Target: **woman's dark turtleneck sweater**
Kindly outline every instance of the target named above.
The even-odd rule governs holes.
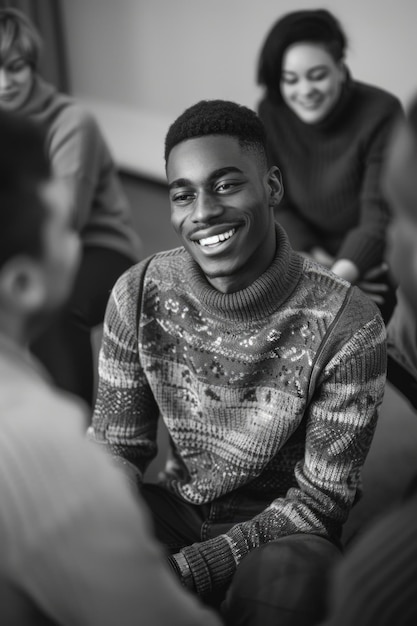
[[[283,102],[276,102],[267,96],[259,104],[259,115],[267,130],[269,163],[279,167],[283,175],[284,197],[276,212],[277,219],[286,230],[294,249],[308,251],[314,246],[321,246],[334,256],[351,260],[362,273],[381,262],[384,253],[386,230],[389,219],[389,209],[381,190],[381,171],[388,139],[393,123],[402,111],[400,101],[389,93],[375,87],[354,81],[348,76],[338,103],[325,119],[315,124],[306,124]]]

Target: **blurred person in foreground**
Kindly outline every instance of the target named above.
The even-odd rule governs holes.
[[[417,464],[416,460],[415,476],[408,488],[404,501],[371,525],[350,550],[336,571],[332,587],[330,616],[325,626],[416,626],[417,617]],[[417,124],[417,98],[408,109],[406,121],[399,122],[391,140],[387,164],[384,171],[383,182],[386,194],[393,208],[394,214],[388,233],[390,263],[399,285],[400,297],[387,331],[389,339],[388,347],[399,364],[404,369],[403,378],[411,384],[404,383],[401,390],[415,407],[416,370],[413,366],[417,360]]]
[[[55,177],[59,178],[67,187],[70,206],[70,224],[79,234],[81,242],[81,259],[68,305],[57,319],[37,339],[31,349],[47,368],[59,386],[78,395],[91,405],[93,400],[94,378],[94,362],[91,341],[91,330],[102,322],[110,291],[117,278],[139,258],[140,249],[139,240],[132,224],[130,210],[107,145],[94,118],[71,97],[56,90],[54,86],[44,81],[37,71],[43,44],[34,26],[23,13],[13,9],[1,9],[0,14],[0,109],[31,119],[45,129],[45,144]]]
[[[151,256],[127,271],[114,287],[107,309],[99,365],[99,391],[90,435],[120,459],[152,512],[157,537],[167,549],[169,561],[181,582],[208,602],[219,606],[228,624],[309,624],[321,616],[328,567],[339,557],[340,532],[360,491],[360,474],[373,434],[384,389],[386,361],[385,328],[377,307],[362,292],[321,265],[294,252],[283,229],[275,223],[274,210],[284,194],[278,166],[267,166],[265,130],[256,112],[232,102],[213,100],[194,104],[173,122],[166,136],[165,154],[172,224],[183,246]],[[158,484],[144,483],[144,471],[157,452],[156,433],[161,415],[173,442],[177,466]]]
[[[218,625],[219,621],[182,589],[169,570],[149,530],[147,516],[133,496],[124,476],[101,450],[96,449],[85,437],[85,414],[80,401],[53,386],[46,372],[28,351],[29,344],[69,295],[79,262],[79,240],[71,225],[67,188],[51,176],[44,148],[44,134],[29,121],[0,112],[0,375],[0,620],[1,626],[49,624],[91,626],[138,625]]]

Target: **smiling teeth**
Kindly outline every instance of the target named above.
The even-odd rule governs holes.
[[[230,231],[199,240],[199,244],[202,246],[208,246],[217,244],[221,242],[225,241],[233,236],[235,232],[235,229],[231,229]]]

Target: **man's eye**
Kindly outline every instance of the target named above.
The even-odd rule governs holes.
[[[179,204],[183,204],[192,201],[194,197],[194,194],[188,193],[178,193],[173,196],[172,199],[173,202]]]
[[[215,190],[217,191],[215,192],[227,192],[232,190],[236,188],[236,187],[239,183],[235,181],[228,181],[226,182],[222,182],[217,185],[216,186]]]

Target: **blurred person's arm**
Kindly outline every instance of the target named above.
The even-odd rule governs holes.
[[[350,261],[354,267],[353,275],[358,272],[355,282],[363,278],[364,274],[371,269],[377,267],[383,262],[386,243],[386,231],[390,217],[390,210],[382,190],[381,180],[387,147],[394,123],[403,114],[400,102],[393,97],[389,102],[381,103],[377,115],[376,121],[370,120],[373,124],[372,129],[362,146],[362,169],[361,184],[359,192],[359,220],[356,226],[348,231],[338,250],[336,260]],[[348,274],[352,273],[352,268],[347,270]]]
[[[72,210],[74,228],[80,233],[89,224],[98,222],[105,231],[106,223],[114,228],[114,222],[118,220],[126,227],[125,220],[130,214],[130,209],[116,170],[111,153],[98,124],[92,115],[74,102],[63,107],[49,128],[47,148],[55,176],[66,182]]]
[[[74,226],[79,233],[84,228],[90,217],[95,189],[98,183],[102,161],[103,141],[100,130],[93,117],[74,104],[63,108],[49,128],[47,149],[55,176],[66,182],[71,205]]]
[[[387,282],[387,275],[388,267],[385,262],[365,272],[361,279],[358,267],[353,262],[348,259],[339,259],[335,261],[334,257],[330,255],[322,248],[314,247],[309,256],[326,267],[330,268],[334,273],[351,283],[356,284],[378,305],[382,305],[389,288]]]

